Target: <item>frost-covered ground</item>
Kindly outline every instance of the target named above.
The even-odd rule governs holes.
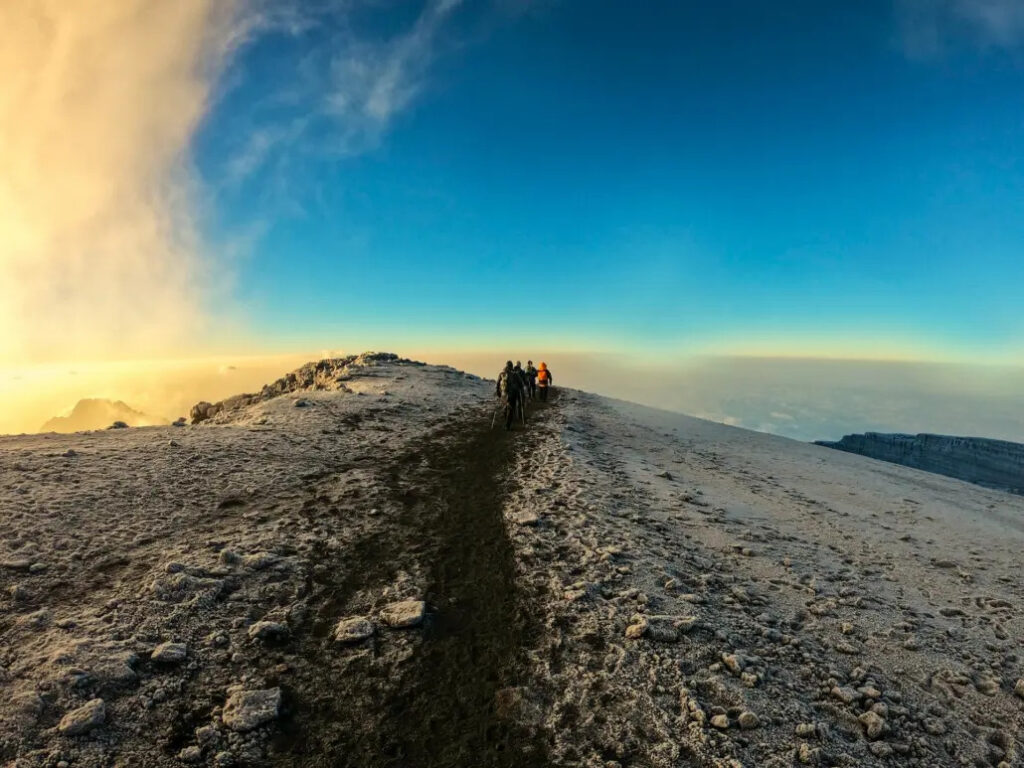
[[[175,765],[500,766],[1023,765],[1015,738],[1024,730],[1020,554],[1024,540],[1024,499],[848,454],[566,390],[512,436],[490,427],[493,385],[445,368],[365,359],[353,365],[336,391],[295,391],[220,414],[201,425],[0,438],[0,762],[26,766]]]

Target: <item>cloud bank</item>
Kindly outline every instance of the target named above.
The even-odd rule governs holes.
[[[189,338],[200,329],[206,285],[210,282],[198,232],[196,210],[198,191],[188,160],[189,143],[207,109],[214,82],[239,39],[238,18],[233,0],[177,0],[169,4],[132,0],[89,2],[84,0],[25,0],[0,5],[0,67],[5,82],[0,91],[0,362],[65,359],[147,352]]]
[[[50,361],[164,355],[195,351],[212,332],[211,309],[226,295],[224,265],[204,243],[202,211],[207,210],[210,191],[189,160],[192,143],[217,96],[222,76],[244,45],[267,34],[303,35],[311,30],[334,30],[312,60],[295,62],[297,81],[311,67],[314,90],[302,105],[303,119],[253,126],[250,144],[227,168],[241,178],[257,169],[269,156],[301,138],[307,126],[318,120],[324,151],[355,153],[374,146],[393,120],[420,92],[440,31],[462,0],[430,0],[406,30],[369,42],[355,34],[347,19],[366,4],[357,2],[242,2],[238,0],[24,0],[0,5],[0,230],[0,367]]]

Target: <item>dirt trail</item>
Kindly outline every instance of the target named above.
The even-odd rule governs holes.
[[[495,766],[546,766],[543,744],[497,713],[498,692],[516,685],[524,665],[521,656],[536,629],[523,607],[525,597],[517,587],[514,552],[504,526],[503,511],[510,486],[513,453],[524,449],[532,434],[488,429],[489,410],[475,409],[433,432],[414,449],[392,461],[384,474],[388,481],[382,491],[398,509],[392,520],[350,546],[343,564],[323,562],[335,576],[324,581],[311,641],[302,652],[309,664],[292,684],[294,706],[275,751],[274,765],[333,766]],[[367,596],[380,593],[401,580],[419,563],[428,615],[421,632],[408,633],[410,644],[403,657],[382,654],[381,648],[341,650],[329,635],[333,623],[366,604]],[[324,659],[348,653],[348,663],[324,665]]]

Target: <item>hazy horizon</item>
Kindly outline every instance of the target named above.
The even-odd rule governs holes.
[[[504,353],[464,352],[397,352],[417,360],[451,366],[493,379],[505,358],[540,361],[542,355],[552,368],[558,384],[723,423],[801,440],[836,439],[845,434],[867,431],[952,434],[1024,442],[1024,416],[1020,394],[1024,389],[1024,367],[972,366],[963,364],[849,360],[713,357],[648,362],[616,356],[549,351],[519,353],[513,348]],[[26,380],[7,378],[0,394],[11,407],[0,414],[0,434],[35,432],[47,419],[67,414],[81,398],[120,400],[148,415],[170,421],[187,413],[198,400],[216,401],[235,394],[254,391],[308,361],[323,357],[324,353],[253,357],[228,357],[152,363],[147,368],[127,364],[99,366],[61,374],[48,367]]]

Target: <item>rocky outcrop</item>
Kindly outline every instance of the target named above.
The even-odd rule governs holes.
[[[191,422],[197,424],[211,419],[221,413],[235,410],[293,392],[317,390],[336,391],[344,387],[344,382],[358,374],[360,370],[381,363],[412,363],[391,353],[366,352],[361,354],[338,358],[331,358],[309,363],[265,386],[257,393],[235,395],[217,403],[201,402],[192,407],[190,414]]]
[[[821,445],[964,480],[978,484],[1024,494],[1024,444],[983,438],[962,437],[927,434],[888,434],[869,432],[864,434],[847,435],[837,442],[816,441]]]

